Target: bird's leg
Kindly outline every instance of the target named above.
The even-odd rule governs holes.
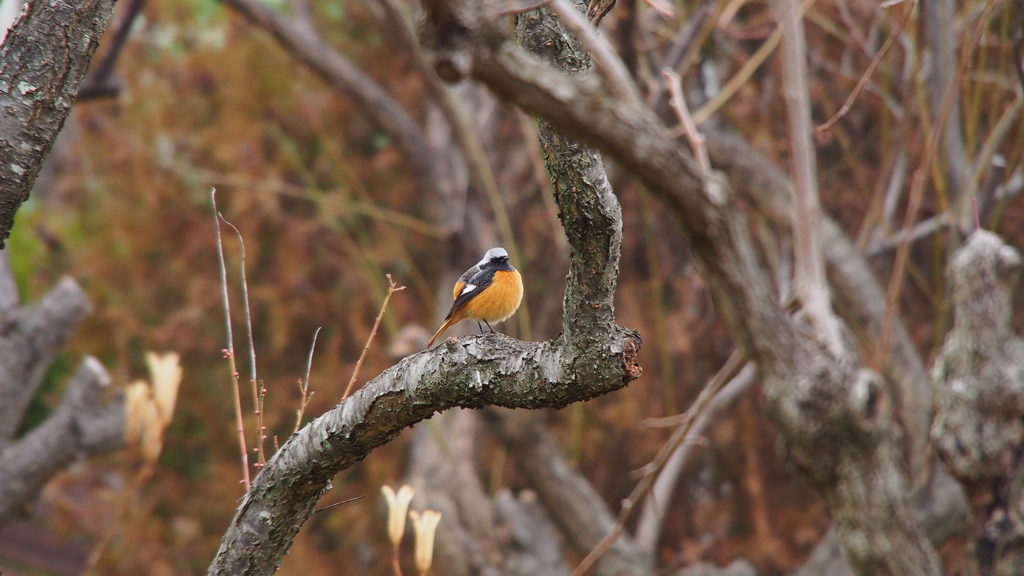
[[[481,334],[484,333],[483,327],[482,326],[479,321],[477,321],[478,327],[480,331]]]
[[[488,327],[489,328],[491,333],[493,333],[495,332],[491,326],[488,321],[484,320],[484,322]]]

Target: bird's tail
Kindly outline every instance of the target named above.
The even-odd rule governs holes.
[[[432,347],[436,340],[453,324],[462,319],[455,316],[451,316],[441,326],[433,336],[428,343],[427,348]]]

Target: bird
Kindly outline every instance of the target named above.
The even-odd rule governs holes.
[[[493,332],[490,322],[501,322],[512,316],[520,305],[523,295],[523,285],[521,275],[509,262],[508,252],[504,248],[496,247],[488,250],[480,261],[464,273],[455,284],[453,291],[453,304],[443,323],[428,343],[428,348],[451,326],[464,319],[476,320],[482,333],[481,321]]]

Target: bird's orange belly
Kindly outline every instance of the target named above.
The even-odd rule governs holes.
[[[516,271],[496,271],[492,284],[485,289],[480,295],[466,303],[464,307],[465,317],[472,320],[492,322],[501,322],[513,315],[520,305],[523,294],[523,286],[520,274]]]

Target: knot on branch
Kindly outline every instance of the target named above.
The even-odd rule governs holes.
[[[642,368],[638,361],[638,356],[642,342],[639,332],[630,330],[626,342],[623,354],[624,364],[624,381],[627,382],[637,379],[642,373]]]
[[[881,377],[874,372],[846,359],[836,359],[820,348],[807,356],[790,381],[767,382],[766,387],[769,408],[778,414],[777,422],[786,427],[786,452],[793,462],[807,474],[812,483],[825,487],[836,483],[841,464],[871,459],[887,435],[891,434],[891,397]]]

